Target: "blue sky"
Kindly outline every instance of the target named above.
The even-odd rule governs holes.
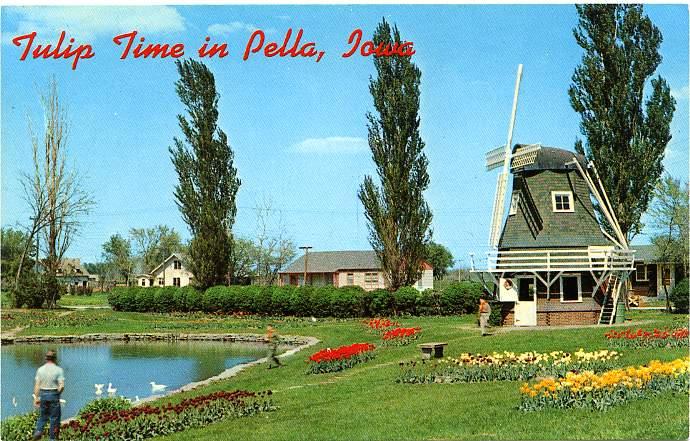
[[[426,196],[434,214],[434,239],[450,248],[460,266],[468,265],[468,252],[486,252],[496,173],[484,171],[484,152],[505,142],[517,64],[525,64],[514,141],[570,148],[579,134],[577,114],[571,109],[566,91],[582,53],[571,35],[577,20],[574,6],[446,5],[339,6],[234,6],[2,8],[2,213],[2,226],[24,225],[28,216],[18,179],[32,167],[26,117],[42,122],[39,97],[51,75],[56,77],[62,99],[68,104],[70,124],[69,162],[87,176],[84,184],[98,203],[68,254],[90,262],[101,258],[101,245],[111,234],[164,223],[189,236],[172,197],[177,179],[167,151],[174,136],[181,136],[175,116],[183,110],[173,88],[177,76],[173,60],[121,59],[111,37],[136,29],[151,43],[186,43],[186,53],[192,56],[207,35],[215,42],[229,42],[231,56],[209,61],[220,95],[220,125],[229,136],[241,179],[235,235],[250,237],[256,232],[256,206],[268,200],[274,209],[271,229],[282,223],[297,245],[310,244],[316,250],[369,249],[367,226],[356,193],[364,175],[374,171],[367,145],[366,112],[373,109],[367,83],[374,72],[372,59],[358,56],[342,59],[351,30],[361,28],[370,37],[381,16],[398,25],[404,39],[415,42],[415,61],[421,70],[421,130],[430,164],[431,184]],[[664,165],[673,176],[688,179],[688,6],[648,5],[646,11],[665,36],[661,51],[664,59],[658,71],[670,84],[678,103]],[[9,43],[12,37],[36,29],[40,38],[51,39],[63,28],[80,41],[94,45],[95,58],[80,61],[75,71],[66,60],[18,60],[21,50]],[[240,56],[253,29],[260,28],[267,32],[267,39],[281,41],[287,28],[306,30],[302,41],[314,41],[326,54],[319,64],[310,59],[253,57],[244,63]]]

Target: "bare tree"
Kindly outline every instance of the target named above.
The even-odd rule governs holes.
[[[253,271],[256,283],[263,285],[274,285],[277,281],[278,273],[296,254],[294,243],[288,236],[281,212],[272,208],[271,200],[265,199],[255,207],[257,224],[257,231],[252,252],[253,256]],[[279,214],[276,221],[272,215]]]
[[[80,176],[76,170],[68,169],[66,162],[67,154],[68,124],[66,112],[60,101],[56,81],[51,79],[47,93],[40,98],[44,113],[44,132],[42,141],[35,135],[29,124],[32,142],[33,156],[33,173],[25,175],[22,182],[27,200],[33,215],[29,235],[31,243],[35,235],[42,234],[45,256],[43,263],[46,275],[54,280],[67,249],[71,245],[80,226],[80,218],[89,213],[94,204],[94,200],[89,193],[82,188]],[[57,284],[52,284],[46,293],[46,298],[49,307],[54,306],[58,298]]]

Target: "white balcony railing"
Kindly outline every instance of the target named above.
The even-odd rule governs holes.
[[[478,269],[474,271],[486,271],[495,273],[514,272],[555,272],[578,271],[630,271],[634,269],[634,257],[635,251],[609,247],[591,247],[587,249],[555,249],[533,250],[492,251],[487,253],[486,269]]]

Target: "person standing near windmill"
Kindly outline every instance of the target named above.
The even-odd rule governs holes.
[[[486,294],[484,294],[480,297],[478,310],[479,318],[479,323],[481,331],[481,336],[489,335],[486,329],[488,325],[489,320],[491,313],[491,307],[489,303],[486,298]]]

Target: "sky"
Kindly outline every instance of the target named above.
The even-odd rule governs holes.
[[[177,178],[167,150],[181,134],[176,117],[185,110],[175,93],[176,69],[172,59],[120,59],[123,46],[114,45],[113,37],[136,29],[147,43],[185,43],[185,54],[197,59],[196,50],[208,35],[212,43],[228,43],[230,56],[205,61],[214,74],[219,95],[219,125],[229,137],[241,181],[234,235],[251,239],[257,232],[257,207],[270,205],[269,230],[284,230],[297,246],[310,245],[314,251],[369,249],[368,228],[356,193],[365,175],[375,173],[368,146],[366,113],[374,109],[367,85],[375,72],[372,58],[358,55],[342,59],[351,32],[359,28],[368,39],[382,17],[398,26],[403,39],[414,42],[414,61],[422,71],[420,117],[431,182],[425,196],[433,212],[433,239],[451,249],[458,266],[469,266],[469,253],[480,255],[488,251],[489,228],[497,171],[485,172],[484,152],[505,143],[517,66],[522,62],[524,69],[513,141],[572,149],[579,134],[579,117],[570,106],[567,90],[582,54],[571,33],[578,20],[574,5],[520,5],[254,6],[63,7],[1,8],[1,190],[0,221],[3,226],[26,226],[29,214],[18,179],[31,169],[31,145],[27,121],[39,128],[43,121],[39,98],[52,75],[57,80],[60,97],[67,106],[70,124],[68,163],[84,177],[82,185],[98,203],[87,217],[67,255],[90,263],[101,259],[102,245],[113,233],[127,234],[130,229],[165,224],[190,237],[172,195]],[[668,81],[678,102],[664,164],[671,176],[688,179],[688,8],[684,5],[646,5],[645,10],[664,36],[658,73]],[[12,37],[36,31],[38,40],[55,42],[62,29],[79,44],[90,43],[96,55],[72,67],[72,59],[19,60],[23,49],[12,45]],[[282,42],[288,29],[304,29],[303,42],[313,42],[326,55],[317,63],[314,58],[264,57],[258,52],[243,62],[242,55],[252,32],[262,28],[268,41]],[[635,242],[649,242],[644,233]]]

